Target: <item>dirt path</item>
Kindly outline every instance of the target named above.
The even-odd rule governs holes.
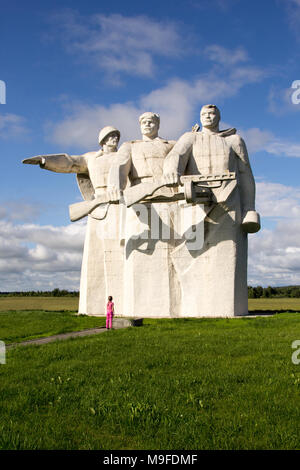
[[[63,340],[76,337],[80,337],[92,335],[102,333],[107,331],[105,327],[101,327],[99,328],[95,328],[89,329],[73,332],[63,334],[59,334],[47,337],[24,341],[24,342],[13,343],[6,345],[6,349],[10,349],[18,346],[37,345],[46,344],[55,341],[59,340]]]

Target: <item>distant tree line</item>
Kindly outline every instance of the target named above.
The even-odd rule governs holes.
[[[51,291],[30,291],[4,292],[0,292],[0,296],[10,297],[17,296],[32,296],[36,297],[40,296],[47,297],[78,297],[80,292],[76,291],[61,290],[58,288],[56,288]]]
[[[255,286],[257,287],[248,286],[248,298],[284,298],[288,297],[293,298],[300,298],[300,286],[296,285],[296,286],[269,287]],[[60,297],[64,296],[69,297],[79,297],[79,291],[73,291],[63,290],[56,288],[51,291],[27,291],[5,292],[0,292],[0,296],[10,297],[17,296],[31,296],[56,297]]]
[[[257,287],[248,286],[248,298],[288,298],[286,297],[293,298],[300,298],[300,286],[289,286],[275,287],[267,286],[269,287],[255,286]]]

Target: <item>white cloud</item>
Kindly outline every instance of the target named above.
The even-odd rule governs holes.
[[[257,210],[260,214],[262,218],[262,230],[256,234],[249,236],[249,258],[248,285],[277,285],[300,284],[300,239],[299,235],[300,229],[300,187],[288,186],[276,183],[263,181],[256,183],[257,194],[256,203]],[[264,224],[268,219],[276,222],[275,226],[272,230],[264,228]]]
[[[291,29],[294,32],[297,39],[300,39],[299,29],[300,19],[300,0],[281,0],[284,6],[286,7],[288,22]]]
[[[243,47],[239,47],[234,50],[230,50],[220,45],[214,44],[216,45],[210,45],[205,48],[204,53],[208,56],[210,60],[225,65],[231,66],[236,64],[240,62],[244,62],[248,61],[248,55]]]
[[[256,184],[256,204],[258,212],[264,217],[279,218],[300,218],[300,187],[287,186],[282,184],[263,181],[258,181]]]
[[[28,203],[21,201],[14,201],[1,201],[0,212],[0,220],[4,219],[12,221],[20,221],[25,222],[31,221],[37,218],[40,214],[42,209],[40,205],[36,203],[34,204]]]
[[[292,86],[293,81],[291,81],[288,88],[281,89],[277,87],[273,86],[271,87],[268,98],[268,110],[273,114],[277,116],[281,116],[290,113],[295,113],[300,111],[300,104],[293,103],[292,98],[293,93],[295,93],[296,89],[293,89]],[[296,79],[299,77],[297,76],[294,78]]]
[[[32,224],[24,224],[16,225],[11,222],[2,220],[0,224],[0,275],[1,291],[12,290],[47,290],[56,287],[78,291],[85,229],[85,221],[63,227],[43,226]]]
[[[26,127],[25,120],[24,118],[18,115],[10,113],[0,114],[0,139],[4,139],[21,136],[23,137],[27,134],[28,130]]]
[[[114,104],[106,107],[101,105],[88,106],[81,103],[75,103],[66,108],[67,117],[58,123],[48,125],[47,133],[52,141],[66,147],[75,145],[83,149],[93,148],[96,144],[98,132],[101,127],[108,125],[113,125],[120,128],[122,141],[138,138],[140,134],[138,122],[138,116],[147,109],[161,114],[161,126],[160,133],[161,137],[176,139],[195,124],[192,120],[195,111],[199,112],[201,105],[223,99],[236,95],[245,84],[257,82],[265,76],[264,70],[238,66],[229,69],[226,76],[220,76],[213,71],[189,81],[176,78],[170,79],[165,85],[137,98],[136,102]]]
[[[64,13],[55,15],[54,19],[56,30],[58,26],[62,33],[62,40],[68,51],[93,62],[112,76],[121,72],[128,74],[148,77],[153,76],[156,66],[155,61],[157,57],[175,57],[181,54],[188,43],[180,33],[178,25],[170,20],[158,21],[145,16],[124,16],[120,14],[105,15],[101,14],[96,14],[91,17],[82,17],[72,10],[68,10]]]
[[[280,156],[295,157],[300,157],[300,143],[286,141],[284,140],[275,139],[274,141],[269,143],[266,147],[267,152],[271,153],[272,154]]]
[[[57,124],[47,124],[47,135],[50,131],[50,140],[60,145],[69,147],[73,145],[86,150],[88,149],[98,147],[98,134],[100,129],[105,126],[111,125],[120,129],[122,140],[129,140],[138,134],[138,116],[143,112],[131,103],[115,104],[107,107],[100,105],[90,106],[79,103],[68,106],[67,111],[68,117]]]
[[[261,130],[257,128],[251,128],[246,130],[241,129],[239,132],[245,140],[249,153],[253,153],[261,151],[265,151],[270,154],[279,156],[284,157],[300,157],[300,142],[295,142],[284,139],[280,137],[276,137],[271,131],[265,130]]]
[[[277,285],[300,284],[300,239],[299,235],[300,227],[300,221],[295,219],[279,221],[275,229],[271,230],[264,229],[260,233],[249,236],[249,264],[248,285]]]

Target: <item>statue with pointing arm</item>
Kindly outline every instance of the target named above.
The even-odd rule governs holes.
[[[81,272],[79,308],[79,314],[99,315],[104,314],[108,295],[113,295],[117,309],[122,303],[122,290],[118,288],[122,280],[123,251],[116,233],[108,233],[108,239],[104,236],[109,230],[118,229],[119,207],[115,204],[111,205],[107,202],[117,199],[113,189],[107,198],[107,188],[109,171],[117,155],[117,149],[120,137],[120,131],[112,126],[106,126],[100,131],[98,140],[101,148],[95,151],[91,151],[80,155],[56,154],[36,156],[23,160],[24,164],[38,165],[43,169],[59,173],[75,173],[78,185],[85,204],[91,203],[95,199],[102,201],[84,214],[88,217]],[[112,263],[112,257],[118,262]]]
[[[177,142],[159,137],[160,117],[157,113],[145,112],[139,118],[141,138],[123,143],[117,152],[120,133],[115,127],[107,126],[100,131],[99,138],[101,150],[73,156],[65,154],[45,155],[25,159],[23,163],[37,165],[44,169],[62,173],[75,173],[84,201],[70,205],[70,215],[72,222],[88,215],[88,220],[81,275],[79,313],[103,315],[107,296],[112,295],[116,304],[121,306],[121,316],[162,317],[230,317],[248,314],[247,268],[248,234],[260,231],[260,218],[255,209],[255,184],[245,143],[234,128],[219,130],[220,112],[217,106],[210,104],[202,107],[200,114],[201,129],[197,126],[180,137]],[[107,229],[119,226],[121,215],[126,214],[125,233],[121,244],[119,237],[107,237]],[[191,243],[187,234],[196,233],[196,243]]]

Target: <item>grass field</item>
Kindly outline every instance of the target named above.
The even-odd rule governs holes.
[[[38,346],[18,347],[7,352],[7,364],[0,366],[0,449],[249,449],[300,449],[300,419],[299,412],[300,366],[292,363],[292,342],[300,337],[300,314],[286,313],[272,316],[238,319],[179,319],[145,320],[143,327],[109,331],[93,337],[79,338]],[[9,312],[11,324],[6,326],[8,334],[20,320],[17,312]],[[52,320],[54,312],[44,312],[44,322]],[[63,317],[65,312],[57,313]]]
[[[8,344],[18,342],[64,333],[81,330],[89,328],[100,327],[105,325],[105,317],[92,317],[84,315],[77,315],[73,312],[64,311],[60,312],[56,311],[34,310],[26,310],[24,311],[14,311],[0,312],[0,339]]]
[[[0,311],[15,310],[47,310],[58,311],[63,310],[74,311],[78,311],[78,297],[0,297]],[[249,299],[248,303],[249,305],[249,311],[258,311],[271,310],[275,312],[278,311],[287,310],[300,311],[300,298],[277,298],[273,299]]]
[[[63,310],[74,311],[78,310],[78,304],[79,300],[78,297],[25,297],[27,296],[21,297],[16,296],[14,297],[0,297],[0,311],[17,310],[49,310],[56,311]]]

